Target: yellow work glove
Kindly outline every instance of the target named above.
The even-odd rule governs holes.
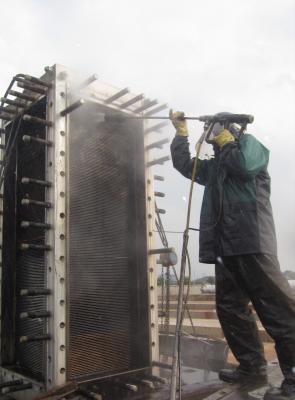
[[[182,136],[188,136],[188,132],[187,123],[185,119],[184,118],[184,112],[177,111],[175,112],[171,109],[169,113],[169,117],[172,123],[176,130],[176,134]]]
[[[223,146],[230,142],[233,142],[235,139],[233,135],[231,134],[229,130],[225,129],[223,129],[213,140],[219,147],[221,150],[223,147]]]

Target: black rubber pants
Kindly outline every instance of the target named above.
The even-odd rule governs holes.
[[[251,301],[266,331],[273,338],[281,369],[287,381],[295,384],[295,295],[281,271],[276,256],[258,254],[238,256],[224,257],[216,265],[216,304],[218,317],[230,348],[239,362],[242,369],[254,371],[258,370],[266,364],[262,342],[259,336],[258,329],[253,315],[248,303]]]

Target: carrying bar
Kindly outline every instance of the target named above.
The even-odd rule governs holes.
[[[21,205],[27,205],[25,206],[32,205],[39,206],[47,208],[51,208],[52,207],[52,203],[48,202],[45,202],[32,199],[26,198],[25,198],[21,200]]]
[[[51,312],[49,311],[37,311],[33,312],[23,312],[19,314],[20,319],[30,319],[28,318],[34,319],[43,318],[47,318],[51,317]]]
[[[19,338],[19,342],[22,343],[29,342],[44,341],[51,340],[51,335],[49,334],[42,334],[40,335],[32,335],[22,336]]]
[[[26,113],[23,117],[23,120],[29,122],[45,126],[49,126],[49,127],[53,126],[53,125],[52,121],[46,120],[42,118],[35,117],[27,114]]]
[[[85,100],[81,98],[76,101],[60,112],[60,115],[64,117],[65,116],[69,113],[75,110],[84,104],[85,104]]]
[[[20,92],[13,90],[9,90],[9,94],[16,97],[17,98],[18,98],[29,101],[35,101],[36,99],[36,97],[32,96],[22,92]]]
[[[16,114],[17,110],[15,109],[11,109],[7,107],[4,107],[0,106],[0,111],[8,114]]]
[[[4,97],[2,97],[0,98],[1,102],[14,106],[18,108],[24,108],[28,106],[27,102],[14,100],[8,99]]]
[[[21,289],[20,292],[20,296],[36,296],[45,295],[49,295],[52,293],[51,289],[47,288],[32,289],[28,288],[30,289]]]

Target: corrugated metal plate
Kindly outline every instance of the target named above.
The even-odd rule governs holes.
[[[85,106],[82,110],[73,113],[69,138],[68,219],[68,361],[68,378],[83,378],[92,375],[102,376],[147,366],[149,362],[147,300],[145,200],[143,154],[143,137],[141,124],[121,125],[97,121],[97,113]]]

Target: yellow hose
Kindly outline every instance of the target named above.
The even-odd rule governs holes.
[[[205,132],[196,144],[196,155],[193,166],[188,204],[186,223],[186,227],[184,233],[182,250],[181,265],[179,281],[179,292],[178,296],[177,317],[175,335],[175,341],[174,346],[172,368],[171,381],[170,396],[170,400],[176,400],[177,384],[177,371],[179,360],[179,354],[180,334],[184,315],[183,310],[183,302],[184,282],[188,243],[189,235],[188,236],[189,231],[191,211],[192,199],[194,183],[198,170],[197,165],[201,147],[205,137]],[[181,386],[178,391],[181,398]]]

